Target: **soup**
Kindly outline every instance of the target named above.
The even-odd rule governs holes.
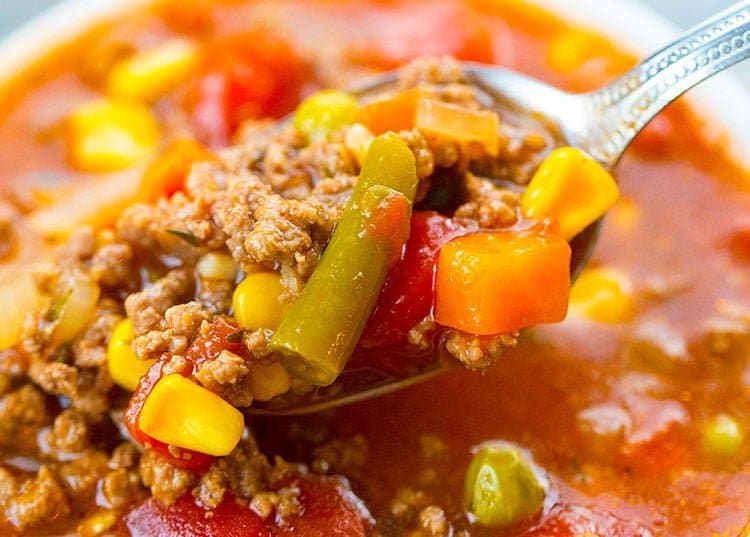
[[[0,186],[0,293],[8,307],[0,316],[0,531],[10,535],[297,535],[740,536],[748,532],[750,381],[748,354],[749,251],[747,176],[683,101],[671,106],[640,134],[616,171],[618,187],[590,157],[562,145],[552,125],[521,116],[471,85],[452,58],[502,64],[575,92],[597,87],[628,69],[636,60],[603,37],[571,26],[529,4],[481,1],[169,1],[104,22],[47,55],[0,89]],[[286,401],[311,401],[367,377],[397,378],[444,361],[463,365],[429,381],[386,396],[303,417],[259,416],[252,411]],[[593,258],[569,291],[570,240],[607,209],[604,229]],[[336,88],[382,70],[404,66],[397,86],[360,101]],[[543,206],[530,192],[547,199],[546,176],[568,185],[584,176],[589,213],[557,196]],[[272,129],[271,121],[293,113],[292,124]]]

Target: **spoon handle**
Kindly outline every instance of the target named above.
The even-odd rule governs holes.
[[[583,95],[585,112],[589,128],[584,129],[577,144],[606,165],[613,167],[636,135],[663,108],[693,86],[750,56],[750,0],[743,0],[692,29],[676,41],[654,54],[630,71],[602,89]]]

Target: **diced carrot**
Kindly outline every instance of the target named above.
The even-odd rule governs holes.
[[[435,319],[439,324],[474,334],[484,335],[508,333],[533,325],[562,321],[566,315],[570,285],[569,268],[571,248],[563,238],[552,234],[520,234],[504,231],[475,233],[454,239],[442,247],[439,256],[436,277]]]
[[[415,125],[418,129],[429,134],[433,134],[451,139],[464,144],[477,143],[482,145],[490,156],[497,156],[499,149],[499,120],[496,113],[489,111],[476,111],[460,106],[429,99],[423,98],[418,100]]]
[[[423,91],[418,88],[411,88],[386,98],[375,100],[362,106],[360,112],[359,122],[363,124],[372,132],[377,135],[390,131],[410,130],[414,127],[418,102],[423,95]]]
[[[214,155],[196,141],[189,139],[176,140],[169,144],[162,154],[151,163],[144,172],[137,197],[138,201],[151,202],[161,197],[168,197],[182,189],[186,178],[192,165],[197,162],[215,159]]]

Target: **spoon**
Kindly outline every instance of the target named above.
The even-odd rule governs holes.
[[[580,148],[608,168],[614,168],[633,139],[664,107],[695,85],[750,56],[750,0],[743,0],[702,23],[648,58],[624,75],[600,89],[582,94],[570,94],[519,73],[499,67],[473,63],[461,64],[467,83],[475,86],[516,109],[545,118],[558,128],[563,144]],[[437,360],[417,373],[405,378],[389,376],[367,369],[346,369],[334,384],[300,396],[286,395],[251,408],[251,414],[286,415],[311,413],[385,394],[423,381],[452,368],[450,361]],[[601,218],[572,240],[571,274],[575,278],[587,262],[595,245],[602,222]],[[364,97],[386,89],[398,80],[398,71],[390,71],[362,81],[349,89],[355,96]]]

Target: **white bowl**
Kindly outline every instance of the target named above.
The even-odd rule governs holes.
[[[55,7],[44,12],[24,25],[0,42],[0,64],[3,68],[0,78],[0,84],[55,46],[63,43],[94,23],[111,17],[122,11],[134,9],[151,0],[65,0]],[[599,31],[634,53],[644,56],[661,48],[679,35],[679,30],[671,23],[636,0],[532,0],[537,4],[578,25]],[[706,120],[709,137],[716,138],[729,134],[726,138],[730,151],[738,161],[750,165],[750,91],[730,72],[720,74],[689,93],[689,98],[700,116]]]

